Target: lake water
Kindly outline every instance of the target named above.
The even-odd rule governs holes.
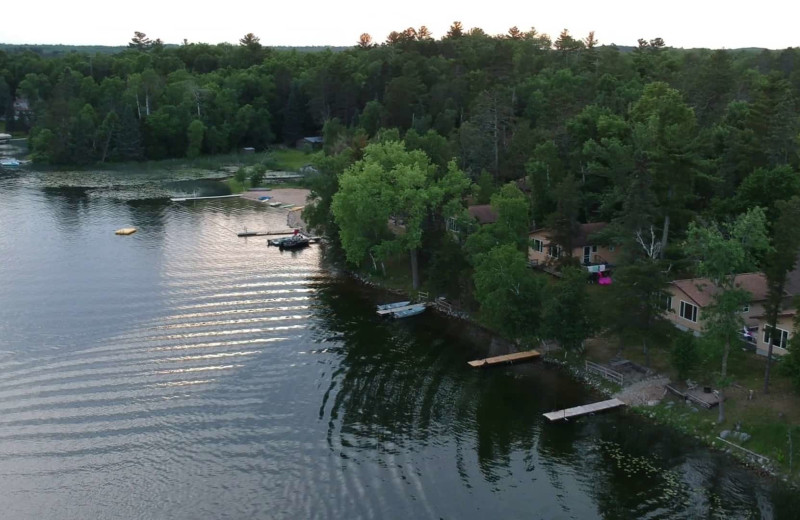
[[[795,518],[800,502],[794,493],[685,438],[618,411],[561,424],[547,424],[541,413],[597,399],[560,371],[540,363],[482,371],[470,370],[465,361],[486,353],[490,337],[431,312],[407,320],[387,321],[375,316],[374,305],[388,299],[326,265],[320,245],[290,253],[266,246],[266,238],[237,238],[236,231],[285,229],[285,211],[238,199],[184,203],[141,198],[177,186],[152,176],[22,171],[0,173],[0,513],[4,519],[267,518],[545,518]],[[134,236],[115,236],[115,228],[138,226]]]

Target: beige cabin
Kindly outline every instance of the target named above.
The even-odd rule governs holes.
[[[582,265],[587,266],[607,264],[615,264],[619,253],[618,247],[601,245],[591,237],[609,224],[602,222],[594,223],[580,224],[576,233],[572,238],[572,256],[578,259]],[[553,234],[552,230],[547,228],[539,228],[529,234],[529,248],[528,255],[530,263],[534,265],[547,265],[555,262],[560,258],[567,255],[561,246],[555,243],[552,238]]]

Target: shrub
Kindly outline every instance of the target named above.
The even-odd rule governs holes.
[[[699,360],[699,353],[695,336],[689,332],[683,331],[676,335],[670,352],[671,364],[677,370],[679,378],[683,379],[689,376],[693,369],[697,364]]]

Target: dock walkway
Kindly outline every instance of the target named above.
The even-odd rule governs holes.
[[[269,236],[286,235],[291,236],[294,232],[294,230],[274,231],[246,231],[240,232],[236,235],[240,237],[265,236]]]
[[[169,199],[173,202],[180,202],[200,200],[218,199],[229,198],[237,198],[242,196],[239,194],[234,194],[232,195],[206,196],[192,197],[176,197]]]
[[[609,400],[579,406],[552,412],[542,414],[550,421],[564,420],[569,418],[576,417],[605,410],[616,408],[625,404],[618,399],[614,398]]]
[[[471,366],[477,368],[481,367],[507,363],[508,364],[521,361],[531,360],[540,357],[541,354],[535,350],[514,353],[467,362]]]

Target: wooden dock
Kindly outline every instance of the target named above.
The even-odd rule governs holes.
[[[517,362],[532,360],[538,358],[541,354],[535,350],[514,353],[477,360],[469,361],[468,364],[473,367],[478,368],[492,366],[500,364],[509,364]]]
[[[237,198],[241,196],[240,194],[234,194],[232,195],[209,196],[193,197],[177,197],[169,199],[173,202],[180,202],[200,200],[218,199],[229,198]]]
[[[271,236],[282,235],[291,236],[294,232],[294,230],[274,231],[246,231],[237,233],[238,237],[264,236]]]
[[[580,416],[623,406],[625,403],[615,398],[613,399],[575,407],[552,412],[542,414],[551,422]]]
[[[705,392],[703,388],[697,387],[681,390],[677,385],[669,384],[665,386],[668,391],[682,398],[690,401],[709,409],[719,404],[719,395],[713,392]]]

